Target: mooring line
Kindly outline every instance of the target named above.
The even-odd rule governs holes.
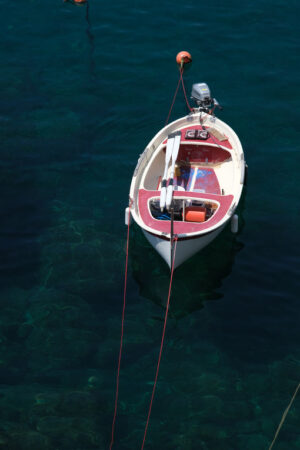
[[[285,420],[290,408],[292,405],[294,401],[300,387],[300,383],[299,383],[288,406],[284,412],[281,420],[277,429],[273,440],[268,450],[271,450],[277,438],[281,428]]]
[[[116,384],[115,403],[113,420],[112,424],[111,439],[109,450],[111,450],[114,442],[114,435],[118,404],[119,388],[120,368],[121,364],[122,350],[123,345],[124,325],[125,316],[126,300],[127,283],[128,265],[129,246],[130,228],[130,205],[128,209],[128,222],[127,233],[126,256],[125,270],[124,287],[123,306],[122,310],[121,331],[120,345],[118,361],[118,364],[116,380]]]
[[[171,104],[167,118],[165,122],[165,126],[167,125],[171,114],[171,112],[173,108],[180,84],[182,75],[183,69],[180,69],[180,74],[178,82],[173,99]]]
[[[165,123],[165,127],[167,125],[175,102],[180,84],[181,82],[186,104],[191,113],[193,110],[189,104],[185,88],[183,77],[183,68],[180,68],[179,78],[177,86],[175,92],[167,118]]]
[[[153,388],[149,407],[147,419],[144,432],[143,440],[141,448],[141,450],[145,449],[144,448],[145,442],[151,414],[154,396],[156,388],[159,371],[162,353],[165,335],[167,320],[170,301],[172,284],[173,275],[176,251],[177,241],[178,240],[177,235],[174,239],[175,244],[174,247],[173,261],[172,264],[170,280],[169,288],[168,297],[166,308],[164,323],[161,342],[156,372]]]
[[[193,109],[190,105],[188,101],[187,95],[186,92],[184,83],[183,78],[183,70],[181,70],[180,73],[180,78],[182,85],[184,95],[186,103],[187,106],[190,112],[194,111],[193,110]]]

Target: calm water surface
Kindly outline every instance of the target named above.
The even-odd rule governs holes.
[[[193,56],[193,65],[185,75],[188,93],[193,82],[206,81],[225,110],[218,115],[235,129],[241,139],[249,168],[248,184],[239,207],[240,231],[236,237],[227,228],[209,247],[175,271],[170,313],[160,375],[145,448],[176,450],[267,450],[282,415],[300,381],[299,280],[299,105],[299,2],[256,0],[246,4],[235,0],[181,3],[152,1],[103,3],[90,0],[88,9],[59,1],[1,2],[0,134],[1,138],[0,307],[0,448],[11,450],[76,450],[109,448],[119,341],[124,271],[126,231],[123,219],[131,177],[138,157],[152,137],[164,124],[177,82],[176,53],[186,48]],[[131,230],[127,308],[115,450],[140,449],[155,372],[169,282],[169,269],[147,242],[136,225]],[[300,448],[300,398],[296,398],[273,449],[291,450]],[[173,120],[187,112],[181,91],[172,115]]]

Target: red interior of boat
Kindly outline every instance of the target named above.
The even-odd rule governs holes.
[[[220,222],[227,212],[231,205],[233,199],[233,195],[202,194],[195,192],[174,191],[173,197],[177,199],[181,197],[187,197],[202,200],[215,201],[219,202],[220,206],[212,217],[207,221],[200,223],[194,222],[174,221],[174,234],[183,234],[204,231]],[[151,214],[148,206],[150,199],[156,198],[160,199],[160,191],[151,191],[143,189],[139,190],[138,200],[139,210],[141,218],[146,225],[154,230],[170,234],[170,221],[164,221],[153,218]]]
[[[181,143],[179,153],[176,161],[181,161],[199,163],[207,163],[214,164],[221,163],[231,158],[231,154],[227,151],[218,147],[214,147],[205,145],[195,145],[187,143]]]
[[[215,137],[210,136],[207,140],[203,141],[197,139],[195,142],[200,143],[198,142],[203,142],[211,144],[219,145],[231,149],[232,147],[228,140],[228,139],[220,141],[220,140]],[[186,131],[189,130],[195,129],[199,130],[203,130],[203,128],[200,124],[198,125],[192,125],[182,129],[181,132],[181,142],[191,142],[191,140],[185,138]],[[167,143],[167,139],[165,139],[164,144],[166,144]]]
[[[209,146],[204,144],[200,145],[195,145],[188,143],[181,143],[177,159],[178,163],[181,161],[187,163],[201,163],[218,164],[230,159],[231,155],[229,151],[222,149],[218,147]],[[162,149],[165,153],[166,148]]]

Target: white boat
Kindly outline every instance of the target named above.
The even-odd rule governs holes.
[[[218,103],[211,98],[208,86],[204,83],[193,85],[192,96],[198,106],[190,114],[167,125],[156,134],[141,154],[134,172],[130,189],[130,206],[126,210],[126,219],[130,220],[129,212],[136,223],[140,226],[148,240],[169,266],[175,268],[209,244],[223,229],[230,220],[233,231],[237,231],[238,217],[234,214],[240,200],[245,178],[245,162],[243,150],[239,139],[233,129],[214,115],[214,110]],[[175,256],[173,262],[174,250],[174,237],[177,241]]]

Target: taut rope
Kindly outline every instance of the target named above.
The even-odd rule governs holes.
[[[128,209],[128,222],[127,233],[126,256],[125,271],[124,286],[123,307],[122,311],[121,332],[120,345],[118,363],[116,382],[115,404],[113,420],[112,424],[111,439],[109,450],[111,450],[114,442],[114,434],[118,403],[119,389],[120,368],[121,364],[122,350],[123,343],[124,327],[125,314],[126,300],[127,282],[128,266],[129,244],[129,240],[130,232],[129,234],[130,226],[130,206]]]
[[[172,264],[170,282],[167,302],[165,316],[163,329],[161,342],[156,372],[153,388],[149,407],[147,419],[144,432],[143,440],[141,448],[141,450],[145,449],[144,448],[145,441],[148,428],[149,424],[152,407],[155,392],[158,376],[161,359],[164,341],[167,321],[169,307],[171,294],[172,283],[174,268],[175,256],[176,252],[177,240],[178,240],[177,235],[174,239],[175,244],[174,249],[173,260]]]
[[[300,387],[300,383],[299,383],[288,406],[284,412],[281,420],[277,429],[273,440],[268,450],[271,450],[278,436],[280,430],[285,420],[291,406],[294,401],[298,391]]]

